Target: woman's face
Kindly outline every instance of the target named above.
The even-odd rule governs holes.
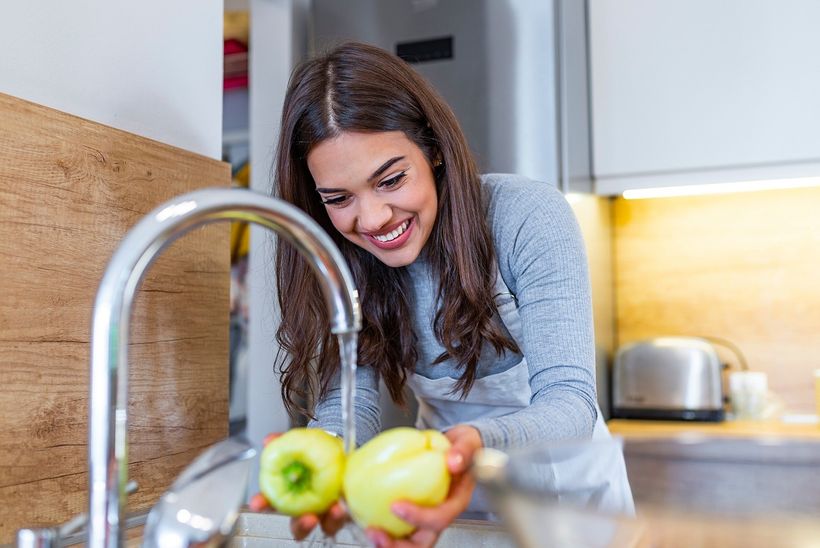
[[[334,226],[345,238],[374,255],[385,264],[392,267],[406,266],[416,260],[431,234],[437,215],[437,196],[431,164],[420,148],[400,131],[387,132],[344,132],[335,138],[324,141],[314,147],[308,154],[307,163],[320,197]]]

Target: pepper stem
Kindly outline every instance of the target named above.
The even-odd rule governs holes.
[[[311,479],[311,469],[303,463],[299,461],[294,461],[283,468],[282,472],[289,487],[293,491],[300,492],[304,491],[310,487]]]

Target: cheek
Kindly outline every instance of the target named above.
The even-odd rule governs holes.
[[[434,187],[427,190],[424,195],[422,200],[420,200],[419,208],[428,216],[436,217],[437,211],[437,195]]]
[[[345,234],[353,231],[353,224],[352,215],[351,215],[343,210],[327,209],[328,216],[335,229],[344,235]]]
[[[415,212],[422,217],[428,217],[431,213],[435,216],[437,208],[437,194],[432,181],[419,181],[412,187],[407,189],[394,203],[403,210]]]

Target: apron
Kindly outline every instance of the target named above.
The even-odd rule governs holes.
[[[552,444],[553,449],[540,453],[541,461],[533,464],[536,468],[538,492],[557,500],[604,512],[634,515],[634,504],[627,477],[621,443],[594,443],[612,439],[597,403],[597,417],[592,436],[593,443],[563,443]],[[416,427],[422,429],[434,429],[443,431],[457,424],[476,420],[501,417],[529,406],[532,393],[529,383],[529,371],[525,357],[518,364],[503,372],[477,379],[465,399],[460,399],[460,391],[454,395],[450,393],[456,381],[449,377],[429,379],[415,373],[407,380],[419,403]],[[497,272],[495,287],[495,300],[501,320],[514,340],[523,349],[523,331],[515,297]],[[469,507],[461,517],[487,518],[491,507],[479,486],[475,491]]]

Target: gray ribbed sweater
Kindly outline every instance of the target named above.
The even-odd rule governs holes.
[[[482,177],[484,201],[502,278],[517,300],[523,328],[523,341],[517,341],[527,359],[532,397],[528,407],[499,418],[469,420],[469,424],[478,428],[485,446],[503,449],[541,440],[591,437],[596,418],[592,310],[586,258],[582,238],[574,215],[562,194],[551,185],[512,175],[490,174]],[[431,319],[434,315],[436,282],[425,259],[421,257],[407,268],[411,275],[415,327],[419,342],[416,373],[428,378],[460,377],[461,373],[450,360],[432,367],[431,362],[444,350],[434,335]],[[378,377],[370,367],[362,366],[357,371],[356,420],[357,443],[364,443],[380,431]],[[317,420],[310,424],[341,434],[341,396],[338,377],[316,407]],[[499,358],[490,347],[478,365],[478,378],[504,371],[520,361],[520,357],[507,352]]]

